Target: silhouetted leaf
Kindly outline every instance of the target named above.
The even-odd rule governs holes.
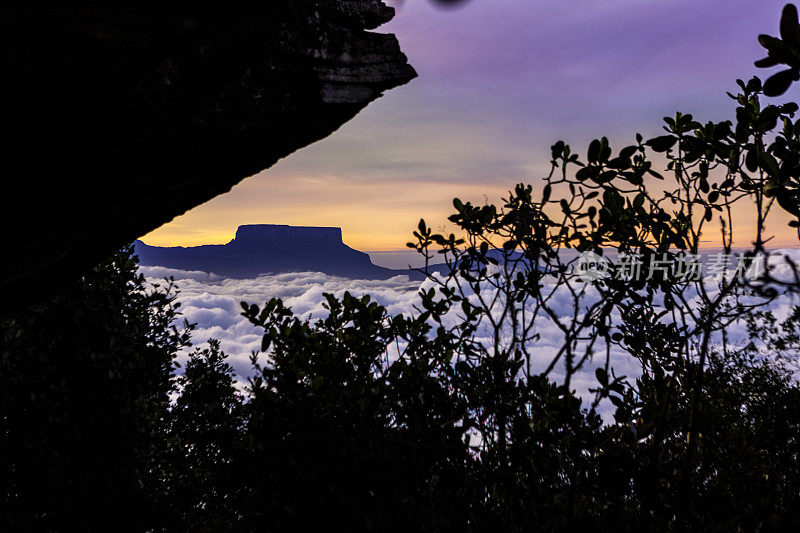
[[[677,137],[670,135],[665,135],[649,139],[645,144],[650,147],[656,152],[665,152],[674,146],[677,141]]]
[[[765,80],[763,91],[766,96],[773,97],[783,94],[790,86],[792,82],[797,80],[797,76],[794,70],[790,69],[776,73]]]

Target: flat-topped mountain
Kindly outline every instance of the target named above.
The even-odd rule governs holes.
[[[184,270],[199,270],[227,277],[243,278],[269,273],[312,271],[352,278],[375,279],[385,279],[401,274],[410,274],[405,270],[394,270],[374,265],[367,254],[343,244],[341,228],[335,227],[303,227],[280,225],[259,224],[239,226],[234,239],[223,245],[206,245],[191,247],[159,247],[147,245],[141,241],[135,241],[135,249],[142,265],[159,266]]]

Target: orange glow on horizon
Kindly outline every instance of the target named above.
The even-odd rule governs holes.
[[[284,224],[298,226],[328,226],[341,227],[345,244],[361,251],[404,251],[420,218],[424,218],[430,227],[439,232],[456,231],[446,218],[453,213],[452,197],[475,203],[496,202],[506,196],[509,188],[486,184],[440,183],[346,180],[333,177],[298,178],[275,176],[265,172],[241,183],[234,191],[194,209],[141,238],[148,244],[158,246],[195,246],[205,244],[224,244],[233,239],[237,226],[245,224]],[[792,217],[775,206],[768,222],[766,235],[772,237],[770,248],[794,247],[799,244],[795,232],[786,225]],[[740,247],[750,246],[756,224],[746,204],[742,204],[734,210],[734,235],[740,235],[735,244]],[[707,248],[719,247],[719,225],[708,225],[703,239]]]

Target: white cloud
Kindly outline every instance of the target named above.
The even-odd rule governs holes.
[[[180,291],[179,298],[185,318],[198,325],[193,334],[194,345],[202,344],[210,338],[218,339],[241,380],[251,375],[250,354],[261,347],[261,331],[250,324],[241,314],[240,301],[262,305],[273,297],[281,298],[303,320],[325,317],[323,293],[331,293],[341,298],[346,290],[357,296],[368,295],[385,307],[391,315],[416,313],[415,308],[419,303],[418,288],[433,286],[432,282],[412,282],[404,275],[385,280],[354,280],[312,272],[266,275],[251,279],[231,279],[196,271],[183,271],[158,267],[140,267],[140,271],[151,281],[156,282],[166,276],[173,276]],[[537,359],[533,362],[534,370],[541,371],[548,365],[562,344],[562,334],[554,322],[541,316],[536,327],[540,337],[533,348]],[[604,363],[604,347],[600,346],[595,360],[589,362],[579,374],[573,377],[572,386],[582,397],[589,399],[588,389],[595,386],[594,369]],[[636,360],[616,350],[612,355],[611,363],[618,375],[637,376],[639,372]],[[556,291],[550,303],[558,316],[566,316],[572,310],[572,300],[566,291]],[[797,298],[783,295],[768,306],[779,319],[787,317]],[[736,344],[744,343],[748,336],[743,323],[734,323],[726,331],[729,342]],[[489,340],[492,332],[487,328],[477,331],[477,337]],[[564,375],[558,366],[552,377],[556,380]],[[589,293],[585,303],[596,300],[596,294]],[[459,319],[452,315],[447,321],[452,325]],[[604,414],[608,416],[610,411],[606,407]],[[691,302],[698,304],[696,296]]]
[[[173,276],[180,293],[178,297],[184,318],[197,325],[193,335],[195,345],[203,344],[210,338],[219,339],[222,348],[229,356],[229,361],[242,379],[251,374],[250,355],[253,350],[258,350],[261,342],[261,331],[250,324],[241,314],[240,302],[262,305],[271,298],[279,298],[299,316],[305,319],[325,316],[322,293],[331,293],[341,298],[346,290],[358,296],[369,294],[392,314],[410,313],[418,300],[416,293],[419,283],[411,282],[405,275],[385,280],[353,280],[313,272],[266,275],[251,279],[231,279],[197,271],[184,271],[159,267],[142,266],[139,271],[151,282],[161,282],[165,276]]]

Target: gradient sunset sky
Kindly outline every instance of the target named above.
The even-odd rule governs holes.
[[[328,138],[291,155],[273,167],[243,181],[228,194],[221,195],[142,238],[147,244],[167,246],[225,243],[233,237],[237,225],[261,223],[342,227],[345,243],[361,250],[401,250],[421,216],[437,229],[445,223],[454,196],[480,202],[495,201],[518,181],[538,185],[547,171],[550,144],[562,138],[582,154],[591,139],[606,135],[617,149],[631,142],[636,131],[648,137],[659,134],[662,118],[679,110],[702,121],[733,119],[734,103],[725,96],[725,91],[736,92],[735,78],[767,77],[752,64],[764,55],[756,40],[758,33],[777,34],[782,0],[471,0],[457,10],[443,10],[424,0],[406,0],[398,6],[396,19],[378,31],[395,33],[420,78],[387,93]],[[790,240],[779,222],[773,230],[779,242]],[[798,100],[795,88],[781,100]]]

